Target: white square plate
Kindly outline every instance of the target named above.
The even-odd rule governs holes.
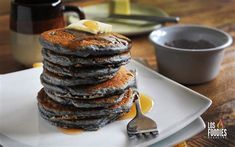
[[[138,146],[146,146],[160,141],[175,133],[188,125],[201,115],[211,104],[211,100],[157,73],[134,61],[131,61],[127,68],[136,69],[138,73],[138,77],[137,78],[139,91],[152,97],[155,103],[153,109],[147,115],[157,121],[160,134],[156,138],[149,140],[143,140],[134,142],[128,140],[126,133],[126,126],[129,120],[116,121],[95,132],[83,132],[77,135],[67,135],[60,132],[54,127],[50,125],[39,117],[36,99],[37,93],[40,89],[42,87],[40,83],[39,77],[42,71],[42,68],[33,69],[2,75],[0,77],[0,133],[10,139],[26,145],[35,146],[79,146],[96,146],[98,145],[103,147],[108,146],[131,146],[129,145]]]

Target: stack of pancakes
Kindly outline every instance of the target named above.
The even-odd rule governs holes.
[[[125,113],[129,111],[133,101],[133,92],[132,88],[135,87],[135,76],[132,72],[127,70],[123,65],[127,64],[131,57],[130,54],[131,43],[129,39],[119,34],[113,33],[92,34],[80,31],[68,29],[58,29],[45,32],[40,36],[40,42],[43,47],[42,51],[43,59],[43,72],[41,75],[41,82],[44,87],[38,92],[38,105],[41,116],[52,124],[64,128],[81,128],[87,130],[96,130],[105,125],[113,121]]]

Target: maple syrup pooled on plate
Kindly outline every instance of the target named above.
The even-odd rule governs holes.
[[[84,131],[81,129],[73,129],[59,128],[58,126],[58,130],[63,133],[69,135],[74,135],[82,133]]]
[[[146,95],[141,93],[140,96],[140,103],[142,112],[145,113],[149,112],[152,108],[154,103],[151,97],[150,97]],[[134,118],[136,114],[136,110],[134,102],[129,112],[125,114],[121,117],[120,118],[119,120],[130,119],[130,118]]]
[[[144,94],[140,94],[140,103],[142,112],[145,113],[149,112],[152,108],[154,103],[151,97],[148,96]],[[120,116],[119,120],[130,119],[135,117],[136,113],[136,111],[135,104],[133,104],[129,112],[125,114],[121,117]],[[84,131],[81,129],[72,129],[58,128],[58,130],[65,134],[70,135],[74,135],[82,133]]]

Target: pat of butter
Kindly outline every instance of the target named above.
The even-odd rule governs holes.
[[[112,25],[111,25],[104,23],[96,21],[90,20],[81,20],[75,23],[73,23],[66,27],[68,29],[72,29],[86,32],[94,34],[103,33],[107,33],[112,32]]]

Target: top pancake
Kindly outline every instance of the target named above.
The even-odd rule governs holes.
[[[56,29],[48,31],[42,33],[39,40],[42,46],[55,52],[59,53],[76,55],[80,57],[97,56],[113,55],[118,54],[129,51],[131,47],[131,41],[127,38],[126,37],[116,33],[110,33],[92,34],[80,31],[61,28],[62,29]]]

